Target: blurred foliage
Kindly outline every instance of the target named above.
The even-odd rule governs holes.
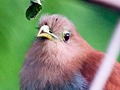
[[[36,36],[38,31],[35,27],[38,27],[38,19],[40,18],[41,14],[47,14],[45,13],[53,14],[58,13],[56,14],[61,14],[67,17],[74,23],[78,31],[85,40],[89,42],[91,46],[98,50],[105,52],[107,46],[110,40],[110,38],[112,34],[116,24],[119,16],[120,16],[120,13],[114,11],[103,7],[85,2],[82,0],[55,0],[44,0],[43,5],[43,9],[42,11],[35,20],[28,21],[25,16],[25,11],[29,4],[29,0],[2,0],[0,4],[0,90],[19,90],[19,73],[27,51],[34,40]],[[120,61],[120,57],[118,60]]]
[[[42,4],[40,0],[31,0],[30,3],[30,5],[26,11],[26,17],[29,21],[30,19],[31,18],[35,19],[36,17],[42,9]]]

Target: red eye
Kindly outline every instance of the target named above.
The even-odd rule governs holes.
[[[67,32],[64,37],[64,41],[67,42],[69,40],[70,36],[69,32],[68,34]]]

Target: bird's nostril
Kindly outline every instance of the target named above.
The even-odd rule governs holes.
[[[41,30],[41,33],[44,33],[44,30]]]

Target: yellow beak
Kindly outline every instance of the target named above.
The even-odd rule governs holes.
[[[57,39],[59,38],[51,32],[50,31],[49,27],[46,25],[45,25],[41,27],[37,35],[37,37],[43,37],[47,38],[51,40],[53,37]]]

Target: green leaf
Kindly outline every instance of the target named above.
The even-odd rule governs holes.
[[[42,5],[40,1],[41,0],[31,0],[30,2],[30,6],[29,7],[26,11],[26,17],[29,21],[30,19],[31,18],[35,19],[36,17],[42,9]]]

